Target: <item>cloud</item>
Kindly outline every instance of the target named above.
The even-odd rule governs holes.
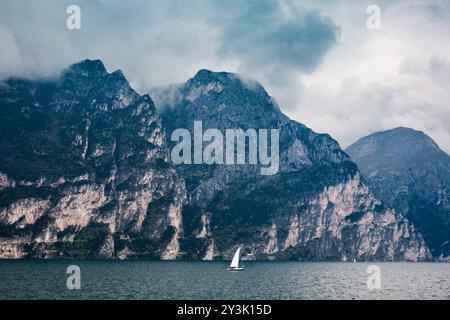
[[[450,3],[442,1],[416,1],[412,2],[394,1],[382,1],[380,5],[382,17],[382,29],[377,31],[365,29],[365,10],[370,2],[364,2],[345,7],[349,10],[334,10],[333,20],[337,22],[341,28],[341,38],[338,46],[329,52],[323,63],[311,73],[301,75],[297,81],[302,87],[301,92],[292,100],[282,97],[286,104],[291,104],[291,108],[285,109],[289,116],[312,127],[316,131],[329,133],[345,147],[362,137],[371,133],[400,126],[404,126],[423,131],[432,137],[445,151],[450,152],[450,81],[448,81],[450,74],[450,45],[447,40],[450,36]]]
[[[298,117],[307,118],[310,125],[315,128],[331,128],[333,136],[338,136],[344,147],[357,140],[358,138],[376,131],[402,126],[406,126],[425,131],[437,140],[447,151],[450,147],[447,134],[450,130],[450,114],[448,106],[443,98],[450,99],[449,88],[436,88],[429,73],[420,77],[404,75],[392,79],[384,84],[376,83],[363,84],[358,78],[350,78],[342,82],[339,88],[335,90],[322,84],[310,86],[303,98],[304,108],[303,114],[299,111]],[[421,94],[421,92],[426,92],[434,94]]]
[[[195,0],[189,1],[189,5],[184,5],[177,1],[156,0],[150,1],[137,0],[132,3],[117,1],[83,0],[75,2],[81,7],[81,30],[67,30],[66,25],[67,14],[66,9],[73,1],[44,0],[40,1],[18,1],[4,0],[0,13],[0,33],[3,51],[5,42],[11,48],[16,48],[15,52],[9,50],[8,59],[1,57],[0,64],[0,77],[4,78],[12,75],[30,77],[55,75],[70,64],[86,58],[101,58],[109,70],[120,68],[136,88],[143,93],[152,86],[184,81],[195,73],[199,69],[206,66],[215,68],[220,66],[226,68],[231,67],[226,63],[216,58],[216,31],[208,25],[206,19],[209,8],[201,5],[201,1]]]
[[[418,76],[428,76],[432,80],[434,84],[438,86],[442,86],[447,87],[450,83],[450,61],[442,57],[438,57],[434,56],[426,62],[423,62],[411,60],[406,60],[401,64],[400,69],[400,74],[406,74]]]
[[[19,66],[19,61],[17,58],[20,54],[19,48],[17,46],[16,40],[14,36],[10,31],[10,30],[4,27],[0,27],[0,35],[2,50],[0,50],[0,61],[2,62],[0,65],[0,74],[5,74],[10,75],[14,74]]]
[[[345,147],[364,135],[377,131],[399,126],[406,126],[421,130],[432,136],[446,151],[450,152],[450,105],[450,80],[450,4],[447,0],[377,1],[381,9],[382,29],[375,31],[366,29],[367,6],[374,3],[370,0],[338,1],[268,0],[150,0],[135,0],[131,2],[108,0],[78,0],[82,19],[81,30],[66,29],[67,6],[75,2],[71,0],[2,0],[0,15],[0,78],[12,76],[35,77],[52,77],[72,63],[87,58],[101,58],[109,71],[121,68],[132,86],[141,93],[147,93],[152,87],[184,82],[202,69],[240,73],[243,77],[258,80],[279,103],[281,109],[292,118],[309,126],[316,131],[329,133]]]
[[[338,40],[339,28],[329,17],[322,16],[318,11],[301,9],[297,8],[287,1],[267,1],[251,0],[249,1],[228,1],[221,20],[225,22],[222,28],[220,52],[224,57],[231,57],[239,61],[239,69],[253,73],[258,72],[270,75],[272,82],[275,78],[279,79],[300,72],[310,72],[318,66],[326,54]],[[234,3],[230,7],[229,3]]]
[[[18,1],[6,0],[2,4],[0,34],[2,38],[2,47],[8,52],[0,56],[0,78],[12,75],[33,76],[54,74],[73,62],[86,58],[101,58],[110,69],[121,68],[138,90],[145,91],[154,86],[184,81],[202,68],[232,71],[260,71],[264,74],[286,74],[300,70],[309,71],[313,70],[336,41],[338,27],[328,18],[322,17],[317,11],[284,10],[279,1],[245,1],[191,0],[187,2],[172,0],[135,1],[131,3],[118,1],[82,0],[77,2],[81,9],[81,30],[67,30],[65,23],[67,16],[66,9],[73,1]]]

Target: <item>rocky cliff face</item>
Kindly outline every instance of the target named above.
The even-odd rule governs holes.
[[[158,106],[161,110],[169,141],[171,132],[180,128],[188,129],[193,137],[194,121],[202,121],[203,131],[212,128],[223,132],[227,129],[280,129],[280,165],[278,174],[265,176],[260,173],[261,165],[229,165],[183,164],[178,166],[177,170],[186,182],[190,202],[183,208],[183,228],[185,232],[181,247],[189,258],[208,259],[230,257],[237,246],[242,246],[247,258],[318,260],[404,260],[415,261],[430,259],[429,250],[411,224],[399,213],[386,208],[373,195],[365,183],[361,179],[357,167],[329,135],[315,133],[303,125],[291,120],[281,113],[276,103],[258,83],[241,79],[237,75],[201,70],[196,76],[183,85],[171,86],[164,90],[160,88],[151,94],[157,97]]]
[[[376,195],[388,205],[400,211],[405,212],[407,217],[423,235],[435,258],[443,260],[450,260],[450,157],[440,149],[434,141],[424,133],[407,128],[396,128],[396,129],[375,133],[361,139],[346,150],[358,165]]]
[[[32,81],[12,79],[0,84],[0,151],[0,257],[8,258],[36,257],[41,258],[64,257],[88,257],[111,258],[143,257],[173,259],[179,255],[179,239],[183,231],[181,209],[187,197],[184,184],[170,164],[160,121],[153,103],[148,95],[140,96],[130,87],[120,70],[109,74],[100,61],[87,60],[71,66],[63,72],[59,79],[52,81]]]
[[[85,60],[66,69],[58,80],[46,81],[8,80],[0,84],[0,240],[0,258],[94,257],[99,258],[207,259],[229,258],[237,246],[243,246],[245,258],[319,260],[400,260],[417,261],[430,259],[429,251],[422,238],[399,212],[385,208],[362,180],[357,167],[330,136],[317,133],[283,115],[274,101],[259,84],[228,73],[214,73],[204,69],[186,83],[153,92],[163,113],[161,118],[148,94],[141,97],[132,89],[120,71],[108,73],[100,61]],[[280,162],[276,175],[261,175],[262,164],[228,165],[212,165],[202,164],[173,166],[168,153],[175,143],[170,141],[172,130],[183,128],[193,131],[194,121],[202,121],[203,129],[278,129]]]

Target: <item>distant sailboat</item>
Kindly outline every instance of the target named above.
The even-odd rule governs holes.
[[[244,269],[243,265],[239,266],[240,254],[240,248],[238,248],[233,257],[232,261],[230,265],[227,269],[227,271],[243,271]]]

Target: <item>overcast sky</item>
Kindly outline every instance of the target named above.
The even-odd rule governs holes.
[[[244,77],[257,79],[279,103],[282,110],[292,118],[319,132],[330,133],[344,148],[359,138],[373,132],[400,126],[405,126],[426,132],[446,151],[450,151],[450,0],[353,1],[223,0],[149,0],[119,1],[97,0],[74,1],[48,0],[33,1],[1,0],[0,5],[0,78],[18,76],[35,78],[53,76],[72,63],[87,58],[101,58],[109,71],[121,69],[134,88],[141,93],[147,93],[152,87],[187,81],[201,68],[241,73]],[[76,3],[81,9],[81,30],[66,29],[66,7]],[[369,30],[366,25],[368,5],[378,5],[381,10],[381,30]]]

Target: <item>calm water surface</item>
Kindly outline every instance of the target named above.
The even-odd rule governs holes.
[[[369,275],[365,272],[371,263],[313,263],[291,262],[246,262],[246,270],[242,272],[226,272],[227,262],[170,262],[148,261],[42,261],[20,260],[12,261],[2,260],[0,264],[0,299],[450,299],[450,264],[440,263],[375,263],[381,270],[381,290],[371,291],[367,289],[366,282]],[[81,267],[81,290],[68,290],[66,286],[67,275],[66,270],[71,263]]]

